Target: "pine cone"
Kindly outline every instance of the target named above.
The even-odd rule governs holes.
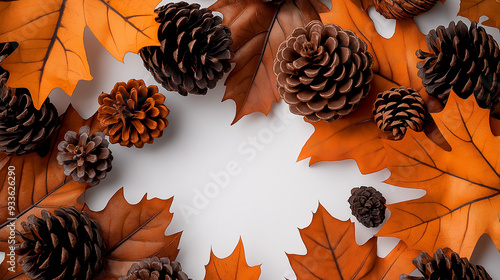
[[[457,253],[453,252],[450,257],[441,250],[443,249],[438,249],[432,258],[427,253],[423,252],[413,260],[413,263],[422,274],[425,277],[417,277],[409,276],[404,274],[400,276],[400,280],[422,280],[426,279],[439,280],[490,280],[492,279],[482,266],[472,264],[465,258],[461,258]]]
[[[397,140],[402,139],[405,134],[408,127],[418,132],[423,130],[424,121],[426,112],[425,103],[419,93],[412,89],[401,86],[400,88],[391,88],[390,90],[379,93],[373,107],[374,120],[378,127],[380,129],[388,133],[390,139]]]
[[[277,76],[277,84],[280,95],[290,106],[291,113],[305,116],[308,121],[315,122],[320,120],[333,121],[346,115],[355,109],[362,98],[367,95],[370,89],[370,82],[373,76],[372,66],[374,61],[372,55],[367,52],[367,45],[351,31],[343,29],[336,25],[330,24],[323,25],[320,21],[311,21],[307,26],[296,28],[293,32],[279,47],[274,64],[274,72]]]
[[[129,270],[126,276],[118,279],[120,280],[190,280],[187,275],[183,272],[180,264],[176,261],[170,261],[169,258],[159,258],[155,256],[155,257],[143,259],[139,264],[133,264]]]
[[[376,9],[383,16],[388,19],[399,19],[412,18],[433,8],[437,1],[438,0],[374,0],[373,2]]]
[[[116,84],[110,94],[102,93],[99,97],[100,108],[98,110],[98,117],[100,124],[104,129],[104,133],[108,135],[111,143],[120,143],[120,145],[130,147],[134,145],[139,148],[143,147],[145,143],[153,143],[154,139],[163,136],[163,130],[168,124],[167,117],[169,113],[168,109],[164,104],[165,96],[158,92],[158,87],[153,85],[146,87],[144,81],[131,79],[126,84],[122,82]]]
[[[367,227],[376,227],[383,223],[385,218],[385,214],[386,206],[385,207],[386,200],[381,193],[372,187],[362,186],[358,188],[353,188],[351,191],[351,196],[348,200],[352,213],[357,219],[360,223]]]
[[[16,252],[19,256],[19,262],[27,277],[37,280],[48,279],[69,279],[78,280],[83,279],[88,280],[98,273],[102,267],[105,250],[105,243],[101,236],[99,227],[96,221],[90,219],[88,213],[79,211],[73,207],[69,208],[60,207],[52,214],[44,210],[41,213],[41,219],[34,215],[28,216],[28,222],[22,222],[23,231],[16,233],[22,242],[16,245]]]
[[[8,73],[4,72],[0,77],[0,151],[10,155],[15,153],[19,155],[34,151],[42,146],[45,142],[57,128],[59,123],[57,108],[51,103],[48,97],[39,110],[35,109],[30,93],[27,89],[16,89],[8,87],[6,84]]]
[[[157,34],[162,46],[152,46],[141,49],[140,54],[145,66],[152,74],[156,81],[166,89],[172,91],[176,91],[185,96],[189,93],[202,95],[206,94],[207,90],[215,87],[216,83],[231,69],[230,60],[233,55],[229,47],[232,43],[230,28],[222,24],[222,19],[218,16],[214,16],[210,10],[205,8],[201,9],[199,4],[189,4],[185,2],[178,3],[170,3],[155,10],[158,15],[156,21],[161,24]]]
[[[417,58],[426,60],[417,64],[419,69],[418,73],[428,93],[446,103],[451,89],[461,98],[467,98],[473,93],[479,106],[483,108],[492,108],[499,102],[500,94],[500,87],[498,81],[500,73],[500,51],[497,43],[491,35],[487,34],[483,27],[478,27],[474,21],[469,28],[460,20],[457,25],[452,21],[447,28],[440,26],[435,30],[431,30],[426,37],[427,44],[434,53],[428,53],[421,50],[416,51]]]
[[[109,142],[105,138],[105,134],[101,132],[96,132],[90,135],[90,129],[87,125],[80,128],[78,135],[75,131],[69,131],[64,135],[64,140],[59,143],[58,148],[59,152],[57,158],[58,163],[64,167],[64,174],[67,176],[71,175],[74,181],[82,183],[88,183],[92,186],[97,185],[101,180],[105,178],[107,174],[112,168],[111,164],[113,157],[111,152],[108,147]]]

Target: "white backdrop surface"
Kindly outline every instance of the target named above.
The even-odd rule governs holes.
[[[321,162],[308,167],[308,159],[296,163],[300,150],[315,129],[288,111],[288,106],[282,102],[274,105],[268,117],[258,112],[248,116],[231,126],[235,109],[233,101],[220,102],[224,92],[223,80],[218,85],[205,96],[182,96],[159,87],[161,92],[167,97],[165,104],[172,111],[168,117],[169,124],[161,138],[141,149],[123,147],[116,144],[110,146],[114,156],[113,169],[101,183],[87,192],[87,202],[92,210],[102,210],[109,199],[122,186],[129,203],[137,203],[146,193],[148,198],[158,197],[164,199],[174,196],[172,208],[174,218],[167,230],[167,234],[183,231],[178,258],[187,274],[194,280],[203,279],[211,248],[220,259],[231,254],[241,236],[244,245],[248,264],[252,266],[262,264],[261,279],[295,279],[285,253],[305,254],[306,250],[300,238],[298,229],[308,226],[319,201],[336,219],[356,221],[351,215],[347,201],[351,188],[363,185],[373,186],[385,195],[388,204],[420,197],[426,193],[422,190],[407,190],[382,183],[391,173],[387,170],[368,175],[361,175],[353,160],[334,162]],[[98,42],[90,31],[86,29],[86,44],[93,81],[81,81],[71,98],[58,90],[52,92],[50,98],[62,113],[70,101],[83,117],[90,117],[98,108],[97,97],[102,92],[109,92],[116,82],[143,78],[147,84],[157,84],[142,65],[141,59],[136,54],[127,54],[124,63],[114,60]],[[468,20],[456,16],[459,8],[459,0],[447,0],[444,5],[439,2],[433,10],[415,19],[423,34],[440,25],[447,25],[452,20]],[[484,265],[494,279],[500,278],[500,255],[489,238],[485,237],[480,240],[471,261]],[[392,37],[396,21],[383,19],[374,10],[370,12],[379,33],[386,37]],[[356,223],[356,240],[360,245],[367,241],[378,229],[367,229]],[[396,238],[380,238],[379,256],[385,256],[398,243]],[[500,36],[497,29],[486,28],[499,42]],[[199,1],[203,7],[208,7],[214,1]]]

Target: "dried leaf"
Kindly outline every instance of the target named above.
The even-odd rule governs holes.
[[[276,87],[276,78],[273,72],[273,66],[275,55],[280,44],[296,27],[303,26],[312,20],[319,19],[318,13],[328,11],[327,7],[318,0],[302,0],[282,1],[278,4],[259,0],[219,0],[209,9],[221,12],[224,16],[223,23],[231,28],[234,42],[231,47],[235,54],[233,60],[237,64],[227,78],[225,84],[227,88],[223,100],[233,99],[236,104],[236,113],[233,124],[246,115],[258,111],[268,115],[273,102],[278,102],[280,97]]]
[[[460,4],[460,10],[457,15],[463,16],[468,18],[472,21],[478,22],[480,17],[484,15],[488,16],[489,19],[482,23],[482,24],[498,28],[500,28],[500,20],[497,18],[500,13],[500,2],[495,0],[462,0]]]
[[[368,44],[368,50],[374,57],[374,77],[371,84],[371,91],[361,102],[358,108],[351,114],[339,120],[329,123],[320,122],[314,123],[315,131],[303,148],[299,156],[298,161],[310,157],[310,164],[320,161],[326,161],[350,159],[356,160],[360,170],[364,174],[375,172],[384,168],[386,155],[381,139],[382,134],[373,121],[372,105],[379,92],[403,85],[417,90],[427,101],[428,97],[417,74],[418,70],[416,66],[418,60],[414,52],[419,49],[427,49],[425,37],[418,29],[415,23],[411,20],[405,20],[397,21],[395,33],[392,38],[386,39],[380,36],[375,29],[373,22],[366,13],[349,0],[333,0],[331,12],[320,15],[324,23],[333,23],[354,32]]]
[[[168,257],[171,261],[175,260],[178,253],[178,247],[180,240],[181,232],[169,236],[165,236],[166,227],[170,224],[173,216],[169,211],[173,199],[164,200],[156,198],[147,201],[146,194],[139,203],[131,206],[125,199],[123,195],[123,189],[120,189],[110,200],[105,209],[99,212],[92,212],[86,205],[83,210],[89,213],[90,217],[98,222],[101,228],[101,232],[107,245],[106,257],[104,270],[93,279],[99,280],[110,279],[116,279],[125,275],[133,263],[138,263],[144,258],[155,256],[162,257]]]
[[[482,234],[488,234],[496,245],[500,249],[500,154],[498,150],[500,139],[491,133],[489,121],[489,111],[478,107],[473,96],[465,100],[458,98],[455,93],[451,93],[444,111],[432,115],[439,129],[451,147],[451,151],[445,151],[431,141],[422,133],[411,132],[401,141],[396,142],[384,141],[388,155],[388,167],[392,175],[386,182],[401,187],[426,189],[426,195],[420,199],[402,202],[388,206],[392,216],[377,235],[399,237],[412,248],[432,253],[438,248],[448,247],[462,256],[470,258],[475,245]]]
[[[91,76],[84,47],[83,34],[87,25],[105,48],[117,59],[121,61],[127,52],[137,53],[141,47],[149,45],[160,45],[156,36],[159,25],[155,20],[154,8],[161,1],[155,0],[134,1],[130,0],[89,0],[85,1],[75,0],[26,1],[0,2],[0,42],[9,42],[14,41],[20,43],[16,51],[3,62],[1,66],[10,72],[9,86],[15,88],[28,88],[31,93],[35,107],[40,108],[43,102],[53,88],[60,88],[71,95],[79,80],[91,80]]]
[[[362,246],[356,245],[354,234],[354,224],[349,221],[340,221],[331,216],[320,203],[317,212],[313,216],[311,224],[306,228],[299,231],[307,249],[307,255],[288,254],[289,261],[298,279],[395,279],[399,279],[399,274],[408,273],[414,270],[411,260],[420,253],[415,250],[409,250],[401,240],[388,256],[380,259],[377,255],[377,237],[373,237]]]
[[[217,258],[211,250],[210,262],[205,267],[206,271],[205,280],[258,280],[261,272],[260,266],[249,267],[246,262],[243,244],[241,238],[240,239],[235,249],[231,255],[223,259]]]

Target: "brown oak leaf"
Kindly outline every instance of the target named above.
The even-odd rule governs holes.
[[[419,49],[427,50],[425,37],[418,29],[415,23],[411,20],[402,20],[397,22],[395,33],[392,38],[386,39],[378,34],[370,17],[350,0],[333,0],[333,6],[330,12],[321,15],[323,22],[336,24],[354,32],[368,44],[368,51],[373,55],[375,60],[373,68],[374,72],[370,93],[361,102],[359,106],[354,112],[339,120],[329,123],[322,122],[312,123],[316,130],[303,147],[298,159],[300,160],[311,157],[310,164],[320,161],[327,161],[353,159],[357,162],[360,171],[364,174],[375,172],[384,168],[386,155],[381,139],[384,136],[373,121],[372,106],[378,92],[402,85],[416,89],[425,99],[429,99],[418,75],[416,65],[418,60],[414,52]]]
[[[500,28],[500,21],[498,17],[500,13],[500,2],[495,0],[462,0],[460,4],[460,9],[457,15],[463,16],[468,18],[472,21],[478,22],[480,17],[484,15],[488,16],[490,18],[481,24],[499,28]]]
[[[411,248],[433,253],[438,248],[448,247],[463,257],[469,258],[479,238],[484,234],[488,234],[499,249],[500,247],[500,155],[499,151],[500,139],[492,134],[489,122],[489,111],[478,107],[473,96],[465,100],[458,98],[455,93],[451,93],[446,106],[442,112],[432,115],[439,129],[452,148],[448,151],[444,150],[428,139],[425,134],[411,131],[403,140],[396,142],[384,141],[388,155],[387,165],[392,174],[386,183],[403,187],[425,189],[427,194],[419,199],[388,205],[392,216],[377,235],[382,236],[394,236],[402,239]]]
[[[205,266],[206,272],[204,279],[207,280],[258,280],[261,272],[260,265],[251,267],[246,263],[245,254],[243,245],[241,237],[235,249],[231,255],[225,258],[221,259],[214,255],[213,251],[211,251],[210,259],[209,263]]]
[[[307,255],[287,254],[291,265],[298,279],[374,279],[399,279],[400,274],[410,272],[414,270],[411,260],[418,255],[419,251],[409,249],[401,240],[388,256],[380,259],[377,255],[377,237],[373,237],[362,246],[356,245],[354,234],[354,224],[349,221],[340,221],[331,216],[324,207],[320,204],[309,226],[300,230],[301,237],[307,249]]]
[[[9,86],[15,88],[28,88],[31,93],[35,107],[39,108],[52,89],[60,88],[71,95],[79,80],[92,80],[84,46],[83,35],[87,25],[105,48],[118,60],[122,61],[124,56],[128,52],[137,53],[140,48],[149,45],[158,45],[157,32],[159,25],[155,20],[154,8],[161,1],[157,0],[134,1],[130,0],[89,0],[85,1],[75,0],[36,0],[24,1],[0,2],[0,42],[19,42],[19,48],[0,65],[10,73]]]
[[[276,87],[276,77],[273,71],[273,64],[278,47],[296,27],[303,26],[312,20],[320,19],[318,13],[328,11],[327,7],[318,0],[265,1],[261,0],[219,0],[209,8],[223,13],[223,24],[231,28],[233,41],[231,48],[234,52],[234,57],[232,61],[236,63],[235,67],[230,73],[225,83],[226,89],[223,101],[233,99],[236,104],[236,113],[233,124],[246,115],[258,111],[268,115],[273,102],[278,102],[280,97]]]

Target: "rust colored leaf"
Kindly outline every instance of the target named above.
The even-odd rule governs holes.
[[[482,24],[498,28],[500,28],[500,21],[498,17],[500,13],[500,2],[495,0],[462,0],[460,4],[460,10],[457,15],[463,16],[468,18],[472,21],[478,22],[480,17],[484,15],[488,16],[489,19],[482,23]]]
[[[415,250],[408,250],[404,242],[400,241],[387,257],[381,259],[377,255],[377,237],[373,237],[362,246],[356,245],[354,234],[354,224],[349,221],[340,221],[331,216],[320,203],[317,211],[313,216],[311,224],[306,228],[300,230],[300,234],[307,249],[307,255],[288,254],[289,261],[298,279],[326,279],[330,280],[337,279],[389,279],[399,279],[400,274],[410,272],[414,270],[411,260],[420,253]]]
[[[34,0],[26,1],[0,2],[0,42],[20,42],[17,50],[2,63],[2,67],[10,72],[9,86],[15,88],[28,88],[31,93],[35,107],[39,108],[52,89],[59,87],[71,95],[79,80],[92,80],[84,47],[83,34],[87,25],[105,48],[117,59],[121,61],[127,52],[137,53],[141,47],[149,45],[160,45],[156,35],[159,24],[155,22],[154,8],[161,1],[157,0],[145,0],[141,1],[127,0]]]
[[[181,232],[169,236],[165,236],[165,230],[172,220],[173,214],[169,212],[170,207],[173,199],[164,200],[156,198],[147,201],[146,194],[139,203],[131,206],[125,199],[123,195],[123,189],[120,189],[110,200],[105,209],[99,212],[92,212],[86,205],[83,210],[88,212],[91,218],[95,220],[99,223],[103,237],[107,245],[106,259],[103,271],[95,277],[96,280],[115,279],[125,275],[133,263],[138,263],[144,258],[155,256],[162,257],[167,257],[174,261],[178,253],[178,247],[180,240]]]
[[[336,24],[354,32],[368,44],[368,51],[373,55],[375,60],[373,68],[374,76],[370,93],[361,102],[358,108],[351,114],[339,120],[329,123],[319,122],[313,124],[315,131],[303,148],[298,158],[300,160],[311,157],[310,164],[320,161],[326,161],[350,159],[355,159],[362,174],[375,172],[384,168],[386,155],[381,139],[383,136],[373,121],[372,105],[378,92],[403,85],[417,90],[427,101],[428,97],[417,74],[418,70],[416,66],[418,60],[414,52],[419,49],[427,50],[425,37],[418,29],[415,23],[411,20],[402,20],[397,22],[395,33],[392,38],[386,39],[380,36],[375,29],[373,22],[365,12],[349,0],[333,0],[333,6],[330,12],[321,15],[323,22]]]
[[[260,0],[219,0],[209,8],[220,12],[224,15],[223,23],[231,28],[234,42],[231,47],[235,54],[233,60],[237,64],[225,81],[226,89],[223,101],[233,99],[236,104],[236,113],[233,124],[246,115],[258,111],[268,115],[273,102],[278,102],[280,97],[276,87],[276,78],[273,72],[273,66],[275,55],[280,44],[296,27],[303,26],[312,20],[319,19],[318,13],[328,11],[327,7],[318,0],[300,0],[282,1],[278,4],[270,3]]]
[[[240,239],[235,249],[231,255],[223,259],[216,257],[213,253],[213,251],[211,251],[210,259],[209,263],[205,266],[206,271],[205,280],[258,280],[261,272],[260,266],[249,267],[246,262],[243,244],[241,238]]]
[[[444,111],[432,115],[439,129],[451,147],[451,151],[446,151],[437,146],[422,133],[411,132],[401,142],[384,142],[388,155],[388,167],[392,175],[386,182],[403,187],[425,189],[427,194],[420,199],[403,202],[388,206],[392,216],[377,235],[399,237],[412,248],[432,253],[438,248],[448,247],[462,256],[470,258],[475,245],[482,234],[488,234],[496,245],[500,249],[500,154],[498,149],[500,145],[500,138],[493,135],[490,129],[489,118],[489,111],[478,107],[473,97],[464,100],[451,93]]]
[[[63,139],[65,133],[69,130],[78,131],[81,126],[86,125],[90,127],[92,132],[100,129],[99,124],[94,116],[87,120],[83,120],[76,111],[70,106],[61,118],[61,125],[47,146],[48,152],[43,158],[36,152],[25,154],[20,156],[16,155],[7,156],[2,153],[0,164],[0,180],[2,184],[0,188],[0,211],[0,251],[10,253],[8,239],[10,232],[8,225],[15,220],[16,229],[21,229],[20,223],[32,214],[39,215],[42,210],[50,210],[62,206],[78,206],[77,199],[85,190],[88,184],[78,183],[72,180],[71,176],[66,177],[62,167],[58,164],[56,159],[58,143]],[[17,264],[15,273],[8,270],[9,264],[4,261],[0,266],[0,279],[25,279],[23,274],[22,278],[17,278],[23,270]],[[14,202],[13,209],[9,209],[9,200]],[[15,182],[15,190],[11,189],[10,181]],[[9,165],[15,169],[9,175]]]

